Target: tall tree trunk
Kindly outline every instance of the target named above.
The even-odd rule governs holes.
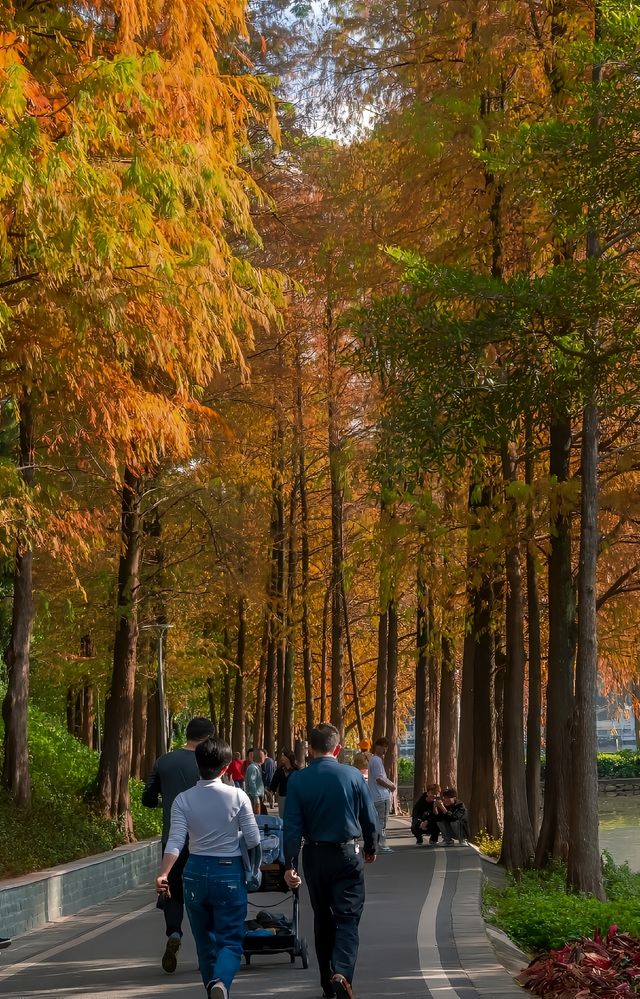
[[[134,710],[132,744],[132,753],[131,776],[137,779],[144,777],[146,736],[147,730],[147,712],[148,700],[147,679],[139,674],[136,682],[134,700]]]
[[[476,648],[476,636],[474,632],[474,621],[480,612],[481,597],[478,586],[470,580],[475,576],[472,529],[481,492],[473,475],[469,485],[467,506],[470,525],[467,540],[467,578],[465,616],[465,633],[463,653],[460,701],[460,715],[457,769],[457,787],[461,800],[469,802],[471,798],[474,736],[473,732],[474,710],[474,671]]]
[[[266,660],[265,693],[264,738],[264,746],[271,757],[275,754],[277,733],[275,712],[276,706],[276,644],[274,632],[276,627],[273,613],[269,613],[269,620]]]
[[[449,635],[443,630],[441,642],[441,670],[439,720],[439,774],[443,785],[456,786],[457,772],[456,768],[457,730],[457,702],[455,656]]]
[[[343,516],[342,453],[338,423],[337,402],[332,389],[329,396],[328,409],[329,444],[329,457],[331,488],[331,691],[331,723],[340,731],[341,741],[344,737],[344,708],[343,639],[342,587],[343,565]]]
[[[501,863],[509,870],[518,870],[532,865],[535,849],[534,837],[528,810],[524,750],[524,686],[525,672],[524,617],[520,555],[517,544],[518,514],[516,502],[509,499],[510,517],[514,538],[506,553],[506,592],[505,605],[506,667],[504,677],[502,766],[502,780],[504,804],[504,822],[501,857]],[[511,449],[505,446],[502,455],[503,477],[506,485],[516,480],[516,461]]]
[[[28,537],[24,535],[18,538],[15,561],[11,630],[6,656],[7,672],[7,687],[2,706],[2,715],[4,723],[4,746],[2,782],[19,806],[28,807],[31,803],[31,783],[28,752],[28,709],[30,670],[30,647],[34,613],[33,598],[33,554]],[[24,389],[19,404],[19,451],[20,473],[28,493],[32,491],[35,480],[34,428],[32,403],[28,389]]]
[[[246,746],[265,746],[265,713],[266,679],[267,652],[269,628],[269,613],[267,609],[264,618],[258,674],[254,719],[252,739],[247,738]]]
[[[424,568],[424,551],[418,554],[418,561],[416,587],[417,591],[416,633],[415,706],[415,721],[414,728],[415,732],[414,801],[424,792],[428,783],[427,760],[427,726],[430,643],[430,633],[427,594],[427,585]]]
[[[151,682],[147,681],[147,703],[146,714],[147,720],[143,776],[148,776],[151,772],[154,764],[158,756],[157,752],[158,734],[158,717],[159,719],[157,688],[154,681]]]
[[[528,692],[526,754],[526,778],[528,810],[534,836],[537,840],[540,824],[541,792],[540,784],[541,732],[542,699],[541,692],[541,630],[536,558],[533,549],[535,543],[533,513],[527,512],[527,536],[528,540],[526,558],[528,637]],[[525,481],[530,487],[534,482],[533,439],[530,412],[526,418],[526,438]]]
[[[117,599],[117,622],[113,658],[113,670],[111,688],[106,701],[103,744],[98,773],[98,802],[106,814],[122,819],[127,839],[133,839],[133,828],[129,806],[129,778],[131,763],[137,641],[138,635],[138,599],[142,545],[141,501],[142,483],[140,476],[128,465],[125,469],[122,492],[121,551],[119,562]]]
[[[473,762],[470,807],[470,828],[473,836],[484,830],[491,836],[496,837],[501,835],[498,816],[497,791],[495,776],[495,725],[494,702],[495,646],[492,630],[493,590],[491,579],[485,574],[477,591],[477,598],[474,609],[473,635],[475,640],[474,666]]]
[[[211,676],[206,677],[207,700],[208,698],[209,714],[210,718],[217,732],[219,732],[218,719],[216,704],[215,679]]]
[[[605,899],[600,860],[598,824],[597,741],[596,714],[598,687],[597,616],[596,578],[599,541],[598,506],[599,417],[594,390],[584,406],[582,426],[581,465],[582,474],[580,550],[578,582],[578,631],[574,713],[571,743],[571,781],[568,789],[570,802],[569,845],[567,867],[567,884],[575,891]]]
[[[438,783],[440,778],[439,771],[439,742],[440,738],[439,715],[440,683],[440,665],[438,652],[436,644],[432,641],[429,655],[428,666],[427,705],[427,783]],[[432,594],[430,592],[427,597],[430,636],[435,634],[435,617]]]
[[[296,602],[297,546],[296,511],[297,482],[294,478],[291,490],[288,538],[287,588],[286,605],[286,644],[282,723],[280,747],[292,751],[294,744],[294,695],[295,673],[295,641],[296,631],[295,624]]]
[[[94,691],[93,684],[86,678],[82,690],[83,699],[82,718],[82,728],[80,736],[84,744],[93,750],[93,731],[95,720],[94,697]]]
[[[373,726],[373,741],[385,735],[387,715],[387,675],[388,653],[389,611],[388,601],[384,608],[380,610],[378,624],[377,663],[375,704]]]
[[[389,741],[389,748],[386,758],[386,771],[392,783],[397,784],[398,762],[398,723],[397,712],[398,690],[398,608],[395,598],[389,602],[387,613],[389,625],[387,644],[387,687],[386,702],[387,706],[386,727],[386,736]]]
[[[548,669],[546,700],[546,752],[543,817],[536,850],[536,866],[545,866],[552,858],[567,859],[569,844],[569,821],[567,788],[570,784],[571,762],[570,758],[569,735],[573,703],[573,678],[576,634],[575,625],[575,595],[572,572],[571,517],[566,513],[561,497],[552,500],[550,551],[548,565],[548,606],[549,628]],[[552,423],[550,430],[550,474],[559,485],[569,479],[572,435],[569,417]]]
[[[296,375],[297,381],[296,404],[297,426],[298,479],[300,498],[301,568],[301,601],[302,605],[301,624],[301,636],[305,707],[306,736],[309,740],[311,731],[314,727],[313,670],[310,629],[310,553],[309,534],[309,513],[307,483],[303,390],[301,359],[301,348],[299,337],[296,337]]]
[[[72,735],[74,734],[75,716],[75,693],[73,685],[69,685],[67,688],[66,697],[66,724],[67,732]]]
[[[231,739],[232,705],[231,679],[232,667],[232,654],[229,631],[226,623],[223,630],[223,643],[224,667],[222,689],[222,698],[220,716],[221,725],[224,729],[224,733],[221,737],[229,743]]]
[[[323,603],[322,630],[321,658],[320,681],[320,721],[325,723],[328,719],[327,704],[328,668],[328,630],[329,608],[331,596],[331,589],[329,585],[325,592]]]
[[[344,585],[344,581],[342,581],[341,590],[341,595],[344,618],[344,627],[351,682],[353,693],[353,702],[359,739],[364,739],[365,735],[363,719],[360,698],[360,693],[358,688],[356,670],[351,638],[351,634],[347,600]]]
[[[240,596],[237,603],[238,625],[236,661],[236,677],[234,691],[233,720],[231,738],[232,751],[240,753],[244,759],[245,753],[245,663],[246,641],[246,602],[244,596]]]

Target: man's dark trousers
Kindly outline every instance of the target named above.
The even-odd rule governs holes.
[[[365,900],[364,865],[362,853],[354,844],[338,845],[334,844],[316,845],[307,843],[302,850],[303,869],[314,914],[315,947],[323,988],[329,986],[332,974],[339,973],[352,983],[357,958],[359,941],[358,928]]]
[[[182,936],[182,925],[184,914],[183,876],[184,868],[189,857],[188,845],[182,849],[176,862],[169,873],[168,878],[170,897],[164,897],[162,906],[166,925],[166,937],[176,933]],[[162,849],[163,855],[167,843],[162,843]]]

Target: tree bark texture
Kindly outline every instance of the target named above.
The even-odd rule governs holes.
[[[119,562],[117,598],[117,621],[113,657],[113,671],[110,691],[106,701],[103,744],[98,773],[98,802],[105,813],[122,821],[127,838],[133,838],[133,829],[129,806],[129,778],[131,763],[138,624],[138,604],[142,547],[142,533],[141,510],[142,482],[139,474],[127,465],[125,469],[122,492],[121,551]]]
[[[337,403],[332,391],[328,403],[329,457],[331,489],[331,694],[331,722],[340,732],[341,742],[344,737],[344,707],[343,642],[342,582],[343,566],[343,505],[342,462],[343,458],[339,433]]]
[[[240,595],[237,605],[238,626],[237,630],[236,675],[234,691],[233,720],[231,738],[232,751],[240,753],[243,759],[245,755],[245,664],[246,642],[246,602],[244,597]]]
[[[505,608],[506,664],[504,679],[502,763],[502,779],[504,806],[504,819],[501,862],[509,871],[519,870],[531,866],[535,851],[534,837],[528,810],[525,765],[524,740],[524,687],[525,673],[524,608],[519,547],[514,543],[508,547],[506,554],[506,585]],[[516,479],[515,456],[505,447],[502,458],[504,483],[507,485]],[[515,501],[509,501],[511,522],[515,531],[517,527],[517,507]]]
[[[561,497],[556,497],[551,514],[551,533],[548,566],[549,641],[548,654],[548,674],[546,696],[546,754],[543,815],[536,851],[536,866],[544,866],[553,858],[568,859],[569,820],[567,787],[570,783],[571,766],[569,736],[573,704],[573,681],[576,633],[575,624],[575,595],[572,572],[571,519],[564,507]],[[550,430],[550,473],[559,485],[569,479],[572,433],[569,418],[552,423]]]
[[[132,743],[132,753],[131,776],[137,779],[145,778],[145,754],[147,723],[147,711],[148,701],[147,678],[139,675],[135,686]]]
[[[471,835],[475,835],[484,830],[492,837],[499,837],[501,833],[498,815],[495,756],[494,678],[495,668],[495,644],[491,627],[493,603],[493,588],[490,578],[484,576],[477,590],[474,611],[473,634],[475,643],[474,654],[473,743],[473,761],[469,819]]]
[[[440,684],[439,729],[439,773],[443,786],[457,786],[457,738],[458,718],[455,658],[451,641],[447,633],[443,632],[441,643],[441,677]]]
[[[440,779],[439,768],[439,755],[440,733],[439,715],[440,687],[440,663],[437,648],[432,640],[429,654],[428,667],[427,702],[427,783],[438,783]],[[435,631],[435,616],[432,596],[430,592],[427,599],[429,622],[429,632],[432,637]]]
[[[387,775],[393,783],[397,785],[398,761],[398,728],[397,721],[398,679],[398,607],[394,598],[388,605],[388,620],[389,626],[387,644],[387,689],[386,700],[387,710],[385,735],[389,741],[389,748],[385,761]]]
[[[574,891],[589,894],[601,899],[605,898],[600,859],[598,823],[598,804],[597,739],[596,716],[598,684],[597,607],[596,579],[599,544],[598,505],[599,416],[594,393],[584,406],[582,425],[581,463],[582,475],[580,549],[578,583],[578,629],[574,716],[572,725],[569,842],[567,866],[567,883]]]
[[[420,552],[417,573],[416,652],[415,689],[415,721],[414,728],[415,734],[414,801],[424,792],[428,783],[427,762],[427,725],[430,640],[429,618],[427,603],[427,584],[425,578],[422,552]]]
[[[313,691],[313,669],[310,626],[310,558],[309,521],[305,437],[303,385],[301,362],[301,350],[299,338],[296,338],[296,377],[297,381],[296,402],[297,426],[298,477],[300,500],[301,570],[301,638],[305,709],[306,736],[308,740],[315,723],[315,717]]]
[[[2,706],[2,715],[4,723],[4,747],[2,781],[18,806],[28,807],[31,802],[31,783],[28,752],[28,709],[30,670],[30,647],[34,615],[33,596],[33,554],[28,537],[23,534],[17,541],[15,561],[11,629],[8,648],[6,652],[7,687]],[[33,410],[29,392],[25,389],[19,402],[19,452],[20,474],[28,492],[32,491],[35,481],[35,463]]]
[[[533,548],[534,544],[534,526],[532,514],[527,513],[527,536],[528,540],[526,556],[528,656],[528,688],[526,746],[526,778],[528,810],[534,836],[537,841],[540,825],[541,793],[541,733],[542,699],[541,682],[542,670],[540,606],[538,587],[537,566]],[[532,486],[534,479],[533,444],[530,413],[526,419],[525,482]]]

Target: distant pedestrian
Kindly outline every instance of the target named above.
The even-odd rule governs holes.
[[[390,809],[391,793],[397,789],[387,776],[384,767],[383,759],[389,747],[389,742],[387,738],[381,737],[375,741],[373,755],[369,761],[368,772],[368,786],[371,797],[378,816],[378,852],[388,854],[394,851],[386,845],[386,829]]]
[[[264,800],[270,804],[274,804],[274,797],[270,787],[277,767],[274,759],[270,757],[264,747],[262,751],[264,758],[261,766],[264,789]]]
[[[431,847],[437,843],[439,835],[439,828],[437,818],[437,800],[441,800],[440,794],[441,789],[439,784],[430,784],[425,792],[418,798],[413,807],[411,821],[411,832],[416,838],[417,845],[423,845],[425,833],[429,836],[428,842]]]
[[[452,846],[456,839],[460,845],[466,844],[469,836],[467,809],[463,802],[457,800],[457,790],[453,787],[444,788],[441,798],[436,799],[437,822],[439,829],[443,836],[445,846]]]
[[[209,999],[228,999],[228,993],[242,958],[247,908],[246,874],[240,846],[242,836],[248,852],[260,844],[260,833],[247,795],[240,789],[224,784],[220,778],[232,759],[230,746],[220,739],[208,738],[195,749],[200,778],[195,786],[177,796],[172,806],[170,834],[164,853],[161,870],[156,882],[158,894],[170,894],[169,877],[188,837],[190,854],[184,872],[184,892],[187,911],[196,946],[200,973]]]
[[[321,724],[310,733],[311,762],[308,768],[293,773],[288,780],[284,821],[285,880],[291,889],[302,884],[298,872],[298,858],[303,837],[303,869],[314,914],[315,947],[324,997],[350,999],[359,943],[358,928],[365,900],[364,866],[358,839],[364,837],[364,863],[375,861],[377,828],[376,814],[362,776],[354,767],[340,765],[334,755],[339,743],[339,733],[333,725]]]
[[[232,781],[235,787],[243,788],[244,780],[244,768],[242,758],[240,753],[236,752],[228,769],[228,774]]]
[[[262,805],[264,798],[264,786],[262,772],[263,752],[259,749],[254,749],[252,755],[252,761],[248,766],[246,770],[244,779],[245,785],[245,790],[251,802],[255,814],[260,814]]]
[[[280,817],[283,817],[286,799],[287,787],[290,776],[298,769],[294,753],[287,750],[283,750],[279,759],[279,764],[273,776],[270,786],[270,792],[277,794],[278,808]]]
[[[189,721],[186,731],[186,746],[163,755],[156,762],[145,784],[142,796],[142,805],[152,808],[158,807],[160,797],[163,811],[162,848],[164,852],[169,836],[172,805],[177,795],[196,785],[199,779],[199,772],[195,754],[196,746],[205,739],[215,735],[214,725],[208,718],[196,717]],[[161,964],[165,972],[174,973],[177,966],[177,955],[181,945],[184,910],[183,899],[182,874],[189,855],[188,844],[184,844],[177,861],[172,867],[169,883],[170,893],[164,900],[163,908],[166,928],[167,941]]]

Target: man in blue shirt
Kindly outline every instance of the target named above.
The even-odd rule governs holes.
[[[314,915],[315,945],[324,997],[351,999],[353,977],[358,951],[358,928],[365,900],[364,863],[372,863],[376,857],[377,818],[364,778],[355,768],[339,764],[334,755],[339,742],[339,733],[333,725],[321,724],[311,731],[309,743],[312,759],[310,766],[291,775],[288,783],[284,816],[285,879],[290,888],[297,888],[302,882],[297,872],[300,847],[304,837],[303,867]],[[358,841],[362,834],[364,841],[364,862]]]

